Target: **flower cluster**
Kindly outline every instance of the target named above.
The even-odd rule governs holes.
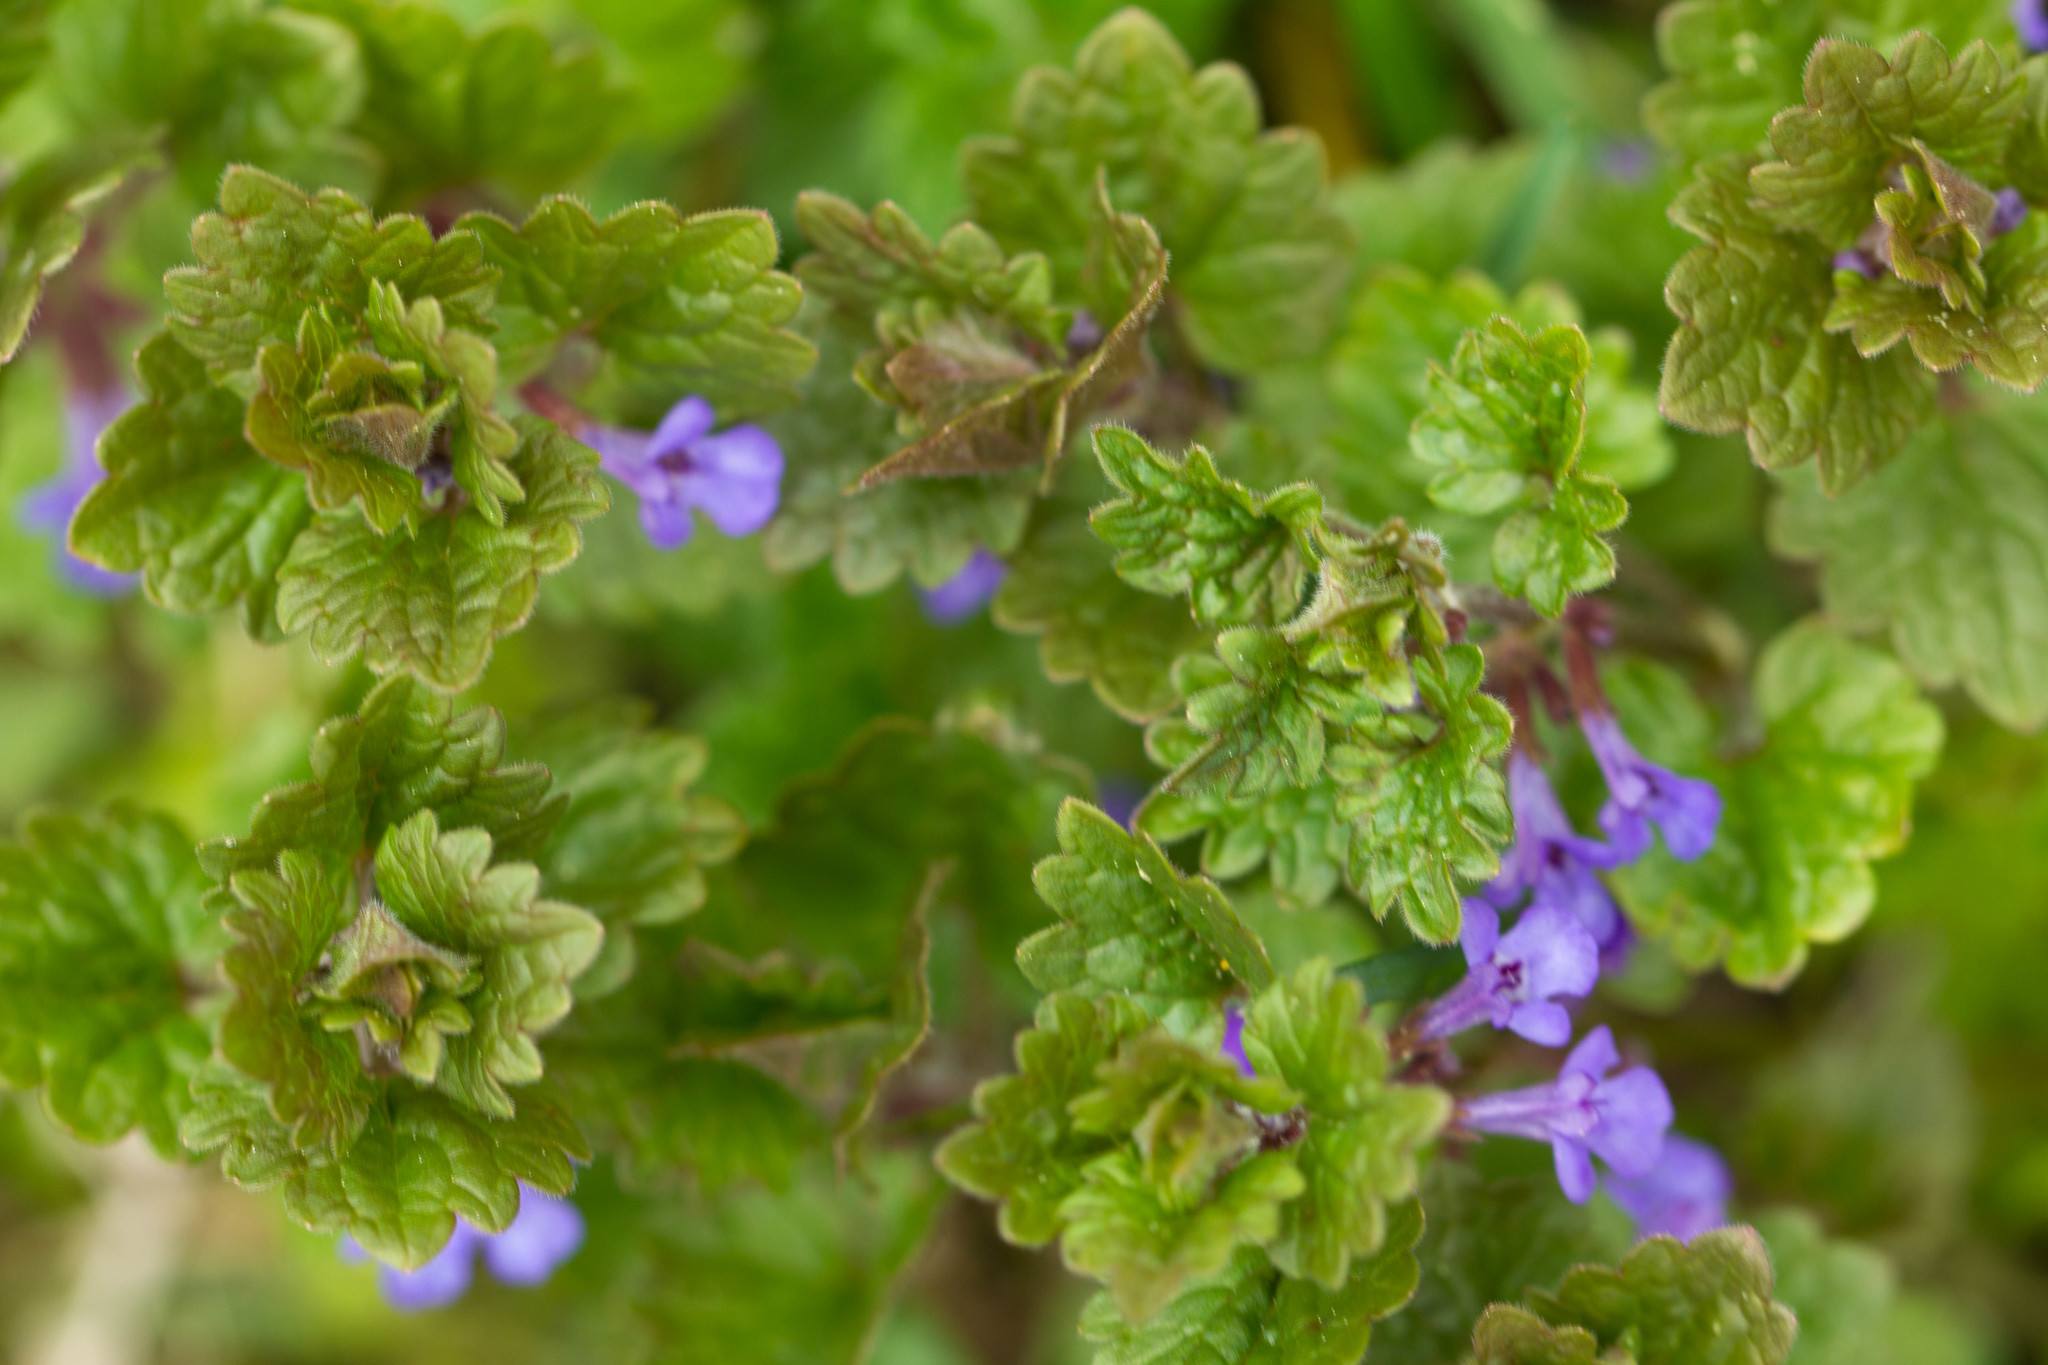
[[[1603,695],[1581,641],[1573,671],[1579,724],[1609,792],[1598,818],[1602,839],[1575,830],[1531,746],[1518,746],[1508,760],[1508,786],[1516,834],[1498,876],[1465,902],[1461,945],[1468,971],[1456,986],[1418,1011],[1411,1026],[1417,1040],[1440,1041],[1485,1023],[1547,1048],[1568,1044],[1573,1028],[1564,1000],[1583,998],[1629,945],[1628,927],[1600,874],[1644,856],[1657,830],[1672,856],[1687,861],[1703,856],[1713,843],[1721,814],[1721,795],[1711,783],[1677,774],[1644,758],[1629,741]],[[1641,1232],[1686,1235],[1719,1225],[1729,1186],[1727,1171],[1712,1150],[1684,1138],[1666,1140],[1674,1110],[1664,1082],[1647,1066],[1620,1067],[1620,1053],[1608,1027],[1586,1033],[1551,1082],[1465,1099],[1458,1108],[1458,1123],[1467,1132],[1540,1140],[1552,1146],[1560,1186],[1573,1202],[1585,1202],[1596,1189],[1595,1155],[1609,1168],[1609,1193],[1636,1219]],[[1513,926],[1502,931],[1503,912],[1517,913]]]

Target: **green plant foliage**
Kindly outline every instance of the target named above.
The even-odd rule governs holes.
[[[206,1021],[194,1002],[202,987],[196,975],[219,951],[218,930],[203,907],[204,883],[187,836],[168,818],[123,806],[91,812],[42,811],[25,818],[14,839],[0,846],[0,1081],[18,1089],[41,1088],[45,1109],[65,1130],[87,1141],[107,1143],[138,1127],[166,1157],[178,1154],[176,1126],[188,1107],[187,1085],[209,1052]]]
[[[1761,1239],[1749,1228],[1733,1228],[1707,1233],[1686,1244],[1665,1237],[1653,1238],[1622,1259],[1617,1268],[1582,1267],[1568,1274],[1555,1292],[1534,1294],[1527,1309],[1501,1304],[1487,1310],[1475,1329],[1473,1349],[1476,1365],[1594,1365],[1603,1360],[1632,1360],[1644,1365],[1719,1360],[1781,1365],[1789,1359],[1797,1324],[1790,1310],[1774,1300],[1770,1263]]]
[[[1258,99],[1243,71],[1224,64],[1196,71],[1170,34],[1142,10],[1126,10],[1096,31],[1078,54],[1073,71],[1039,67],[1020,82],[1007,137],[975,140],[963,152],[963,172],[974,219],[1010,250],[1042,250],[1062,287],[1085,284],[1090,245],[1083,231],[1100,177],[1117,207],[1148,219],[1174,262],[1173,286],[1189,341],[1209,364],[1237,372],[1300,358],[1321,339],[1340,300],[1348,233],[1328,205],[1323,152],[1316,138],[1297,129],[1261,133]],[[1101,318],[1120,312],[1095,291],[1086,300]]]

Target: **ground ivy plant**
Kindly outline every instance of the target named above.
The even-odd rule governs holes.
[[[1387,203],[1430,213],[1421,173],[1396,196],[1340,176],[1294,91],[1268,110],[1242,66],[1195,61],[1160,17],[1107,10],[1075,50],[1019,76],[1007,112],[890,199],[851,174],[762,208],[676,208],[737,197],[680,175],[647,94],[714,59],[592,0],[576,22],[462,21],[423,0],[209,0],[175,25],[142,0],[0,5],[0,94],[40,140],[0,188],[0,352],[9,408],[50,387],[52,479],[23,499],[69,608],[111,611],[123,657],[202,652],[249,704],[298,688],[289,754],[181,782],[157,758],[58,786],[0,845],[0,1077],[66,1138],[213,1169],[376,1272],[395,1307],[445,1308],[477,1277],[548,1288],[648,1360],[867,1360],[906,1295],[1044,1297],[1040,1248],[1089,1288],[1062,1358],[1213,1365],[1792,1365],[1909,1359],[1829,1305],[1835,1279],[1883,1307],[1895,1290],[1882,1257],[1740,1187],[1683,1021],[1693,978],[1778,992],[1868,920],[1955,718],[1922,690],[1953,685],[2002,726],[2048,719],[2048,447],[2029,396],[2048,378],[2048,58],[2048,17],[1983,5],[1677,0],[1657,28],[1664,78],[1645,102],[1676,229],[1660,333],[1531,270],[1533,222],[1595,207],[1538,148],[1482,258],[1456,269],[1388,249]],[[1675,528],[1718,449],[1689,433],[1741,437],[1760,467],[1736,563]],[[1462,2],[1449,20],[1511,121],[1530,100]],[[1813,571],[1811,596],[1748,594],[1764,545]],[[614,22],[647,46],[578,42]],[[1412,23],[1367,5],[1375,41]],[[138,717],[187,705],[139,687]],[[801,24],[756,56],[792,62]]]

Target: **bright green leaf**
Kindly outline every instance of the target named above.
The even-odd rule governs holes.
[[[1122,992],[1158,1016],[1178,1007],[1215,1001],[1241,984],[1259,990],[1272,980],[1272,970],[1259,940],[1243,925],[1213,882],[1183,877],[1150,839],[1130,834],[1097,809],[1074,799],[1061,806],[1058,823],[1061,853],[1040,863],[1032,877],[1040,895],[1064,921],[1029,938],[1018,948],[1018,965],[1040,991]]]

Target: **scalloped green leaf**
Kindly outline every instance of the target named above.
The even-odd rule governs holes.
[[[208,875],[224,883],[240,872],[272,872],[288,848],[329,855],[344,866],[372,857],[387,831],[424,809],[433,811],[443,826],[486,830],[502,855],[528,857],[544,840],[561,813],[562,799],[550,795],[548,770],[535,764],[505,762],[504,723],[496,711],[482,707],[458,712],[452,700],[402,676],[384,681],[372,689],[354,713],[323,723],[310,746],[310,778],[269,792],[256,807],[247,836],[218,839],[200,847],[199,858]]]
[[[1471,515],[1514,510],[1493,536],[1494,579],[1504,590],[1526,597],[1544,616],[1558,616],[1570,596],[1595,590],[1613,580],[1614,552],[1602,536],[1626,518],[1626,503],[1611,480],[1584,472],[1578,464],[1587,426],[1585,388],[1594,358],[1587,339],[1576,325],[1555,325],[1527,334],[1514,320],[1501,316],[1465,334],[1446,369],[1433,366],[1427,385],[1427,406],[1416,419],[1411,436],[1412,451],[1434,472],[1427,491],[1436,504]]]
[[[1981,280],[1968,297],[1951,304],[1939,290],[1910,283],[1893,272],[1873,281],[1849,271],[1838,275],[1836,296],[1823,321],[1829,332],[1846,334],[1865,358],[1889,352],[1903,339],[1921,367],[1945,373],[1968,365],[1987,378],[2015,390],[2032,393],[2048,376],[2048,223],[2036,212],[2016,229],[1990,243],[1981,260]]]
[[[508,380],[515,382],[540,373],[597,409],[650,423],[685,392],[704,396],[727,420],[788,406],[817,358],[813,347],[790,327],[802,299],[796,280],[774,269],[779,250],[773,221],[763,212],[733,209],[684,216],[664,201],[634,204],[600,221],[575,199],[559,196],[546,200],[518,226],[490,214],[466,214],[455,227],[480,241],[483,258],[499,271],[497,348]]]
[[[1094,432],[1094,449],[1106,475],[1124,496],[1095,508],[1088,517],[1093,532],[1116,552],[1116,571],[1125,581],[1148,592],[1187,596],[1198,620],[1206,624],[1280,623],[1293,616],[1301,602],[1306,576],[1319,557],[1310,537],[1323,518],[1323,496],[1308,484],[1294,484],[1261,496],[1220,474],[1206,449],[1193,445],[1178,459],[1163,454],[1128,429],[1104,426]]]
[[[478,507],[445,505],[422,520],[416,535],[380,535],[352,511],[319,513],[295,542],[278,576],[278,623],[288,633],[308,632],[316,654],[333,663],[359,654],[378,675],[404,670],[447,692],[466,688],[482,674],[497,639],[522,627],[534,608],[541,578],[566,566],[581,548],[579,525],[605,512],[610,500],[593,453],[538,418],[522,417],[514,423],[520,443],[505,462],[525,491],[525,499],[507,509],[504,525],[493,525]]]
[[[481,828],[442,831],[431,809],[422,809],[384,834],[371,864],[354,873],[333,853],[289,849],[274,870],[239,871],[227,883],[236,906],[224,918],[234,940],[225,968],[235,993],[221,1026],[219,1052],[230,1065],[267,1088],[271,1110],[295,1146],[345,1150],[393,1088],[432,1087],[468,1110],[503,1120],[516,1108],[507,1086],[527,1086],[541,1078],[541,1058],[533,1037],[562,1018],[571,1002],[569,982],[593,961],[603,932],[598,920],[579,908],[538,898],[539,874],[530,864],[492,863],[492,840]]]
[[[205,886],[189,837],[173,821],[123,804],[88,812],[42,810],[25,816],[12,839],[0,843],[0,1084],[41,1091],[44,1108],[64,1130],[85,1141],[105,1144],[138,1127],[166,1157],[178,1155],[177,1123],[188,1108],[188,1082],[211,1050],[207,1027],[196,1007],[201,978],[219,950],[217,927],[202,903]]]
[[[1708,1362],[1781,1365],[1790,1357],[1797,1326],[1791,1311],[1774,1299],[1770,1261],[1762,1241],[1752,1229],[1741,1227],[1707,1232],[1687,1243],[1659,1236],[1642,1243],[1615,1267],[1585,1266],[1568,1273],[1555,1293],[1533,1295],[1528,1309],[1496,1304],[1482,1316],[1473,1335],[1476,1365],[1593,1365],[1612,1358],[1609,1347],[1637,1365],[1704,1365]]]
[[[1162,1310],[1187,1284],[1212,1278],[1225,1269],[1237,1248],[1262,1246],[1276,1234],[1283,1206],[1303,1191],[1303,1178],[1285,1152],[1254,1154],[1216,1178],[1202,1200],[1188,1205],[1170,1201],[1144,1175],[1136,1152],[1120,1150],[1096,1158],[1082,1168],[1080,1185],[1061,1203],[1061,1215],[1068,1225],[1061,1242],[1063,1262],[1071,1269],[1103,1281],[1119,1312],[1129,1321],[1142,1322]]]
[[[1896,348],[1866,359],[1848,338],[1826,332],[1822,325],[1835,292],[1829,247],[1813,239],[1782,234],[1749,203],[1749,161],[1735,156],[1703,163],[1671,208],[1674,222],[1703,241],[1677,262],[1666,284],[1666,300],[1681,323],[1667,349],[1659,394],[1660,409],[1673,423],[1711,434],[1743,433],[1755,463],[1772,470],[1817,459],[1824,488],[1838,493],[1890,459],[1933,413],[1933,382],[1906,352]]]
[[[1913,787],[1932,768],[1942,742],[1943,721],[1895,661],[1816,624],[1804,624],[1776,637],[1760,656],[1752,688],[1763,734],[1757,748],[1728,764],[1705,741],[1712,731],[1682,687],[1662,694],[1690,712],[1674,723],[1629,726],[1650,749],[1672,744],[1658,759],[1716,783],[1725,800],[1719,839],[1702,859],[1681,864],[1660,847],[1613,874],[1613,883],[1638,928],[1667,940],[1680,960],[1698,969],[1721,960],[1732,978],[1750,985],[1779,986],[1801,969],[1811,943],[1837,942],[1858,928],[1874,904],[1877,880],[1869,863],[1897,851],[1907,836]]]
[[[487,1231],[503,1231],[518,1211],[522,1183],[550,1193],[567,1194],[575,1180],[572,1162],[590,1160],[590,1153],[568,1111],[542,1088],[524,1094],[516,1116],[496,1120],[461,1107],[438,1093],[409,1087],[390,1089],[367,1117],[356,1137],[339,1150],[298,1148],[268,1108],[263,1089],[225,1066],[211,1063],[194,1078],[192,1107],[180,1125],[181,1140],[196,1152],[219,1151],[223,1175],[249,1188],[279,1187],[287,1213],[313,1232],[347,1235],[380,1260],[408,1270],[426,1263],[447,1243],[457,1216]]]
[[[106,474],[75,513],[69,539],[74,552],[109,569],[142,573],[145,592],[158,604],[180,612],[204,612],[240,602],[250,634],[261,638],[275,633],[275,576],[311,515],[303,479],[259,457],[242,437],[243,399],[208,381],[203,364],[169,336],[158,334],[143,345],[136,361],[145,397],[104,431],[97,450]]]
[[[1017,960],[1026,977],[1042,991],[1123,992],[1157,1016],[1190,1004],[1207,1005],[1241,986],[1260,990],[1273,980],[1272,968],[1258,939],[1239,919],[1212,882],[1184,877],[1148,837],[1133,835],[1091,805],[1070,798],[1057,817],[1061,853],[1039,863],[1032,877],[1039,894],[1064,922],[1033,935],[1018,947]]]
[[[1922,436],[1894,462],[1857,487],[1830,500],[1809,479],[1785,478],[1770,517],[1771,546],[1778,554],[1819,564],[1821,596],[1831,617],[1850,630],[1886,632],[1902,663],[1929,686],[1958,685],[2004,726],[2032,730],[2048,717],[2048,566],[2036,553],[2038,528],[2048,516],[2048,451],[2028,403],[2009,399],[1990,399]]]
[[[1999,0],[1816,0],[1794,5],[1772,0],[1681,0],[1664,8],[1657,25],[1658,50],[1670,78],[1650,93],[1644,104],[1645,122],[1663,143],[1690,160],[1752,149],[1763,141],[1773,116],[1800,99],[1803,72],[1814,44],[1827,34],[1888,49],[1913,30],[1924,30],[1957,50],[1976,37],[2000,41],[2011,33],[2007,6]]]
[[[1165,844],[1202,834],[1199,863],[1202,874],[1228,884],[1267,866],[1275,898],[1290,910],[1324,904],[1341,886],[1348,866],[1351,829],[1337,814],[1337,787],[1326,779],[1310,786],[1277,790],[1249,798],[1235,798],[1212,792],[1154,791],[1134,815],[1134,827]],[[1200,737],[1174,718],[1150,726],[1146,738],[1148,756],[1169,769],[1178,767],[1200,746]]]
[[[1355,978],[1334,975],[1328,959],[1317,957],[1255,998],[1247,1011],[1243,1048],[1260,1077],[1275,1077],[1299,1093],[1308,1114],[1305,1137],[1291,1150],[1304,1181],[1302,1197],[1284,1209],[1278,1238],[1266,1248],[1275,1265],[1288,1276],[1316,1281],[1327,1291],[1341,1292],[1359,1264],[1380,1252],[1388,1239],[1389,1206],[1414,1195],[1420,1153],[1450,1118],[1451,1097],[1433,1086],[1393,1083],[1386,1039],[1366,1014],[1366,997]]]
[[[1432,474],[1408,447],[1410,430],[1427,405],[1432,364],[1447,365],[1465,333],[1503,315],[1529,332],[1585,322],[1576,303],[1561,287],[1538,281],[1510,295],[1477,270],[1458,270],[1438,278],[1407,266],[1388,266],[1375,272],[1358,287],[1324,368],[1327,388],[1345,420],[1330,436],[1345,457],[1316,474],[1326,487],[1343,491],[1356,510],[1387,499],[1375,480],[1391,470],[1404,484],[1425,485]],[[1627,331],[1604,326],[1586,332],[1592,359],[1584,380],[1585,418],[1578,467],[1628,490],[1653,484],[1667,475],[1676,458],[1651,396],[1632,375],[1634,345]],[[1454,539],[1441,514],[1429,519],[1431,529]]]
[[[1770,144],[1778,159],[1761,164],[1749,174],[1752,200],[1760,216],[1780,228],[1808,233],[1833,250],[1851,245],[1873,219],[1872,203],[1887,186],[1887,176],[1905,150],[1921,146],[1967,178],[1998,185],[2024,100],[2025,81],[2007,68],[1997,49],[1983,41],[1970,43],[1951,58],[1936,38],[1918,29],[1901,40],[1889,57],[1863,44],[1830,39],[1820,42],[1807,60],[1803,80],[1804,103],[1779,113],[1770,125]]]
[[[1429,713],[1420,717],[1393,713],[1357,741],[1333,747],[1328,760],[1340,790],[1339,812],[1353,822],[1350,879],[1382,919],[1398,905],[1410,929],[1427,942],[1449,942],[1460,923],[1460,883],[1480,883],[1495,876],[1510,829],[1504,782],[1495,763],[1508,747],[1512,725],[1504,706],[1479,691],[1485,664],[1476,646],[1458,645],[1442,651],[1440,658],[1416,657],[1415,682]]]
[[[199,264],[169,271],[164,280],[171,335],[205,362],[216,382],[232,379],[253,367],[265,344],[294,342],[303,313],[312,305],[327,304],[338,319],[360,320],[368,309],[372,284],[390,284],[409,301],[438,300],[448,324],[473,333],[488,333],[497,270],[485,260],[476,237],[466,232],[436,236],[423,219],[405,214],[378,219],[356,199],[335,188],[307,194],[279,177],[249,166],[231,167],[221,184],[218,211],[204,214],[192,224],[192,250]]]
[[[1334,1291],[1280,1274],[1256,1248],[1240,1249],[1220,1277],[1184,1291],[1156,1315],[1139,1325],[1124,1321],[1109,1294],[1099,1294],[1082,1310],[1081,1334],[1099,1344],[1093,1365],[1355,1365],[1367,1352],[1376,1322],[1395,1313],[1413,1295],[1421,1273],[1413,1248],[1423,1229],[1422,1209],[1412,1201],[1390,1211],[1386,1241],[1377,1255],[1355,1264],[1343,1287]]]
[[[962,156],[971,216],[1011,250],[1043,250],[1062,292],[1084,285],[1091,203],[1100,177],[1115,204],[1152,222],[1174,263],[1172,291],[1182,304],[1181,326],[1204,361],[1226,371],[1246,371],[1313,353],[1340,307],[1351,236],[1329,205],[1323,151],[1315,136],[1297,128],[1262,133],[1258,100],[1243,70],[1223,63],[1196,71],[1167,30],[1153,17],[1131,8],[1110,19],[1084,43],[1072,71],[1047,67],[1029,71],[1017,89],[1008,136],[971,140]],[[1099,317],[1113,314],[1116,300],[1082,295]]]
[[[933,1160],[948,1180],[979,1197],[1000,1203],[997,1226],[1004,1239],[1023,1246],[1042,1246],[1058,1236],[1063,1226],[1061,1204],[1080,1183],[1083,1162],[1105,1149],[1104,1139],[1078,1130],[1070,1113],[1071,1102],[1094,1088],[1097,1069],[1111,1059],[1122,1041],[1141,1033],[1150,1021],[1145,1011],[1129,998],[1111,993],[1090,997],[1063,993],[1049,996],[1038,1006],[1034,1027],[1016,1035],[1014,1074],[985,1080],[976,1087],[972,1102],[973,1122],[952,1134],[938,1149]]]

